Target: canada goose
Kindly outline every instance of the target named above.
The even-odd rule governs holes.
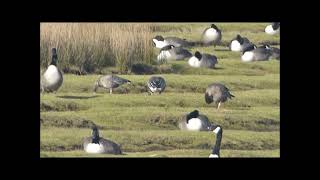
[[[166,87],[166,83],[164,78],[159,76],[153,76],[148,80],[147,85],[151,93],[150,94],[157,92],[159,92],[160,95],[163,91],[164,91]]]
[[[98,79],[95,83],[94,88],[94,92],[96,92],[98,88],[99,87],[100,87],[104,88],[109,89],[111,95],[112,93],[112,89],[115,88],[119,87],[121,85],[126,83],[131,84],[131,81],[117,76],[115,75],[106,75],[98,78]]]
[[[201,67],[210,68],[214,68],[216,63],[218,63],[217,58],[216,56],[208,54],[202,54],[198,51],[196,51],[194,56],[193,56],[188,60],[188,64],[192,67],[197,67],[197,68]]]
[[[83,143],[83,147],[85,152],[89,153],[104,154],[102,153],[109,154],[122,154],[122,152],[119,145],[109,140],[103,138],[99,136],[99,132],[96,126],[95,125],[92,129],[92,137],[88,137],[84,138]]]
[[[220,83],[211,83],[207,88],[205,94],[205,100],[207,104],[209,104],[213,102],[216,104],[218,104],[217,109],[219,109],[220,105],[229,99],[232,99],[232,97],[236,97],[230,93],[228,88],[222,84]]]
[[[274,22],[270,25],[266,26],[265,31],[267,34],[273,35],[279,32],[280,28],[280,23],[278,22]]]
[[[45,72],[41,78],[40,87],[41,92],[56,92],[61,86],[63,82],[63,76],[62,72],[58,69],[57,64],[58,59],[57,52],[56,48],[52,48],[52,59],[50,64]]]
[[[278,48],[272,47],[269,45],[263,45],[262,47],[271,51],[271,57],[269,57],[277,60],[280,60],[280,49]]]
[[[258,61],[265,61],[270,59],[272,54],[272,52],[270,50],[263,47],[257,47],[256,49],[255,45],[253,48],[252,46],[245,49],[244,50],[242,54],[241,59],[243,62]]]
[[[158,62],[166,62],[168,60],[180,60],[191,57],[192,55],[189,51],[180,47],[176,47],[173,45],[169,45],[162,48],[161,49],[159,55],[157,57]]]
[[[246,37],[242,37],[238,34],[234,39],[232,39],[229,45],[229,49],[232,51],[239,52],[241,52],[249,46],[251,46],[254,44],[250,42]]]
[[[176,37],[169,37],[163,38],[162,36],[158,35],[157,36],[153,38],[153,45],[156,47],[161,49],[162,48],[169,45],[174,45],[176,47],[187,47],[192,46],[196,43],[192,42],[189,42],[184,39],[183,39]]]
[[[216,135],[216,141],[211,153],[209,156],[209,158],[219,158],[220,156],[220,149],[222,138],[223,131],[221,125],[220,127],[219,125],[215,127],[213,131]]]
[[[209,44],[213,43],[214,47],[218,44],[220,43],[222,36],[221,31],[215,24],[211,24],[211,26],[207,28],[206,28],[202,34],[202,41],[205,45],[209,45]]]
[[[179,122],[178,126],[181,130],[198,131],[212,131],[215,126],[210,123],[207,116],[201,114],[200,115],[198,110],[195,110],[191,112],[184,116],[183,117]]]

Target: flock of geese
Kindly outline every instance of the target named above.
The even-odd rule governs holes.
[[[206,28],[202,34],[201,42],[189,42],[184,39],[176,37],[170,37],[164,38],[161,36],[156,36],[152,40],[156,48],[161,48],[160,52],[157,58],[158,62],[170,60],[179,60],[189,58],[188,64],[193,67],[199,67],[214,68],[215,64],[218,63],[216,55],[202,54],[197,50],[194,55],[182,47],[193,46],[197,44],[206,45],[213,45],[214,47],[220,43],[222,36],[221,31],[216,25],[212,24],[209,28]],[[242,52],[241,60],[245,62],[252,61],[268,60],[272,58],[280,60],[280,49],[265,45],[258,47],[251,42],[246,37],[242,37],[238,34],[229,44],[229,49],[232,51]],[[181,130],[198,131],[212,131],[216,136],[216,141],[209,158],[216,158],[220,157],[220,148],[222,137],[222,127],[219,125],[211,124],[207,116],[200,114],[198,110],[195,110],[185,115],[179,122],[178,126]],[[56,48],[52,48],[52,60],[41,78],[40,85],[40,92],[45,93],[56,92],[61,86],[63,82],[63,74],[57,66],[58,57]],[[92,128],[92,136],[83,139],[83,147],[86,153],[93,153],[123,154],[119,145],[109,140],[100,137],[98,129],[95,125]],[[226,86],[220,83],[209,84],[205,92],[205,102],[209,104],[214,102],[219,110],[221,104],[234,97]],[[96,92],[98,88],[102,88],[109,89],[109,93],[112,94],[112,90],[124,84],[131,84],[131,81],[115,75],[106,75],[98,78],[94,85],[93,91]],[[148,90],[151,95],[157,93],[161,94],[166,89],[166,82],[164,78],[160,76],[152,76],[146,83]],[[265,33],[272,35],[278,33],[280,29],[280,23],[272,23],[265,28]]]

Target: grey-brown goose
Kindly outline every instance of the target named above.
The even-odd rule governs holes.
[[[273,22],[273,23],[267,26],[266,25],[265,32],[268,34],[273,35],[279,32],[280,30],[280,23],[278,22]]]
[[[94,88],[94,92],[96,92],[99,87],[100,87],[104,88],[109,89],[110,94],[112,94],[112,90],[122,85],[122,84],[126,84],[126,83],[130,84],[131,82],[131,81],[117,76],[115,75],[106,75],[98,78],[98,79],[95,83]]]
[[[84,151],[88,153],[101,154],[122,154],[122,152],[120,146],[114,142],[111,141],[103,138],[99,136],[99,132],[97,127],[95,125],[92,129],[92,137],[87,137],[83,139],[83,145]]]
[[[166,82],[164,78],[159,76],[153,76],[148,80],[147,85],[147,86],[151,94],[156,93],[154,92],[159,92],[160,95],[165,89],[166,87]]]
[[[236,97],[230,93],[228,88],[224,85],[220,83],[211,83],[207,88],[205,94],[205,100],[207,104],[209,104],[213,102],[216,104],[217,104],[217,109],[219,109],[221,104],[222,103],[226,102],[228,99],[232,99],[232,97]]]
[[[43,92],[57,92],[57,91],[61,86],[63,82],[63,75],[59,68],[57,67],[57,63],[58,59],[57,52],[56,48],[52,48],[52,59],[50,64],[46,70],[41,78],[40,87],[40,91]]]

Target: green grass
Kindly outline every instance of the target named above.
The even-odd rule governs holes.
[[[163,94],[150,96],[146,91],[146,82],[152,75],[138,75],[128,74],[118,75],[133,81],[132,85],[125,85],[113,90],[114,94],[110,95],[108,90],[99,89],[97,93],[93,94],[93,86],[99,75],[93,74],[82,76],[64,74],[64,83],[56,94],[47,94],[41,95],[40,110],[41,116],[40,157],[208,157],[215,140],[214,134],[207,132],[185,132],[178,129],[177,124],[183,115],[197,109],[203,114],[207,115],[210,121],[221,125],[224,130],[221,148],[221,157],[280,157],[280,66],[279,61],[273,60],[261,62],[244,63],[240,61],[240,53],[226,51],[226,46],[218,46],[216,49],[212,47],[193,47],[189,49],[193,53],[197,50],[207,53],[214,54],[218,57],[217,69],[192,68],[188,66],[186,60],[170,62],[158,67],[163,70],[164,74],[157,74],[166,78],[167,88]],[[238,33],[247,37],[256,43],[270,42],[276,44],[280,44],[280,37],[267,35],[263,31],[266,23],[247,23],[243,24],[223,23],[216,23],[223,31],[223,43],[228,42]],[[82,151],[82,138],[90,136],[91,132],[90,128],[93,123],[99,126],[102,137],[112,140],[121,145],[125,155],[116,156],[112,155],[89,155]],[[203,30],[208,24],[178,24],[155,25],[153,35],[160,34],[164,36],[178,36],[196,41]],[[205,103],[204,94],[206,87],[212,82],[220,82],[226,85],[235,97],[222,105],[219,111],[215,109],[215,105]],[[108,73],[114,70],[114,67],[109,67],[103,70]]]

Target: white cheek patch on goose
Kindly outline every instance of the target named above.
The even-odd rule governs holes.
[[[216,130],[213,131],[216,135],[220,130],[222,128],[218,127],[214,129]]]
[[[104,149],[102,145],[101,144],[89,143],[86,148],[86,152],[89,153],[103,153],[104,151]]]
[[[209,158],[219,158],[219,156],[215,154],[210,154]]]
[[[194,131],[199,131],[201,129],[202,125],[202,121],[198,118],[193,118],[189,120],[186,126],[187,126],[188,129]]]

